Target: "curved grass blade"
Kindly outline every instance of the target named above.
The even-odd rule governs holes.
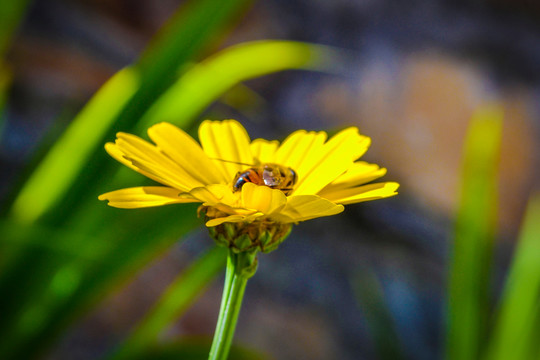
[[[502,109],[494,105],[480,108],[475,112],[471,121],[465,143],[462,177],[460,206],[458,210],[453,251],[451,258],[448,300],[448,322],[446,352],[447,359],[478,360],[485,349],[487,333],[489,326],[489,293],[491,262],[493,242],[496,229],[497,187],[497,174],[503,116]]]
[[[195,65],[190,69],[158,99],[143,117],[137,127],[139,134],[156,122],[167,121],[182,126],[191,121],[213,102],[234,86],[246,80],[280,71],[292,69],[298,69],[324,71],[331,71],[331,67],[337,57],[336,50],[325,46],[289,41],[266,40],[245,43],[230,47]]]
[[[106,133],[114,120],[140,86],[140,75],[134,68],[125,68],[113,76],[95,95],[78,115],[62,136],[54,145],[43,160],[38,165],[14,201],[10,214],[16,221],[32,223],[55,204],[62,196],[64,191],[77,179],[77,175],[86,164],[93,149]]]
[[[523,360],[537,358],[538,346],[537,340],[540,335],[540,268],[539,264],[540,254],[540,194],[536,194],[529,203],[522,229],[501,301],[499,314],[494,333],[491,339],[489,352],[487,358],[491,360],[503,360],[508,359]]]

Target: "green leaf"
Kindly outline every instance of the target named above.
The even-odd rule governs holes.
[[[172,86],[158,99],[141,120],[140,124],[137,128],[139,134],[156,122],[166,121],[182,126],[191,121],[213,102],[234,86],[249,79],[288,69],[297,69],[327,71],[331,71],[332,60],[338,57],[334,49],[323,46],[298,42],[268,40],[244,43],[228,48],[193,66]]]
[[[538,353],[538,339],[540,335],[540,315],[539,311],[540,291],[540,194],[537,194],[530,200],[519,240],[512,263],[501,301],[499,314],[491,341],[488,359],[497,360],[513,359],[518,360],[524,360],[538,358],[533,354]]]
[[[140,75],[134,68],[125,68],[112,77],[95,95],[73,121],[63,135],[54,145],[47,155],[38,165],[20,192],[12,207],[10,215],[17,221],[31,223],[36,220],[62,197],[64,191],[76,180],[79,173],[85,166],[96,144],[100,142],[111,126],[116,117],[139,87],[140,83]]]
[[[192,265],[176,278],[153,307],[138,324],[132,333],[121,345],[112,358],[116,360],[121,359],[130,359],[139,352],[143,352],[155,345],[159,334],[178,319],[189,307],[216,276],[225,268],[227,252],[225,248],[215,246],[203,256],[195,261]]]
[[[447,359],[478,360],[485,349],[489,315],[489,291],[492,250],[496,224],[497,194],[497,170],[500,147],[503,110],[494,105],[480,108],[473,115],[465,142],[462,174],[461,197],[457,218],[455,231],[454,246],[450,261],[450,272],[448,300],[448,325],[446,349]]]

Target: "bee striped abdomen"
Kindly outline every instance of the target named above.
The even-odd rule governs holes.
[[[234,190],[235,191],[236,191],[240,190],[243,185],[248,182],[250,182],[259,185],[261,184],[262,180],[258,174],[256,170],[255,170],[251,168],[243,172],[239,172],[236,177],[236,180],[233,186]]]

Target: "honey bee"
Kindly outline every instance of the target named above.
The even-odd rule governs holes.
[[[292,192],[293,188],[297,181],[297,173],[291,168],[276,164],[269,163],[265,163],[237,173],[233,181],[233,191],[235,192],[240,190],[245,183],[250,182],[259,185],[267,186],[273,189],[278,189],[288,195]]]
[[[292,192],[293,188],[297,181],[297,174],[292,168],[272,163],[265,163],[257,165],[248,164],[232,161],[215,158],[213,160],[241,165],[252,166],[246,170],[237,173],[233,181],[233,192],[240,191],[244,184],[250,182],[262,186],[267,186],[271,188],[280,190],[288,195]]]

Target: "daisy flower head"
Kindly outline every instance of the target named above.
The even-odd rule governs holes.
[[[128,133],[118,133],[115,143],[107,143],[105,148],[112,157],[132,169],[161,184],[161,186],[143,186],[112,191],[99,196],[99,200],[108,200],[108,205],[119,208],[139,208],[181,203],[202,203],[198,212],[204,215],[211,235],[219,243],[239,252],[257,250],[267,252],[275,249],[289,233],[293,224],[301,221],[338,214],[344,210],[343,205],[389,197],[397,194],[398,183],[393,182],[369,183],[386,174],[386,168],[358,160],[370,146],[370,138],[360,134],[356,127],[347,128],[328,139],[326,132],[298,130],[289,135],[282,143],[260,139],[251,141],[244,127],[236,120],[214,121],[206,120],[199,127],[199,143],[182,130],[169,123],[160,123],[149,128],[147,133],[154,144]]]

